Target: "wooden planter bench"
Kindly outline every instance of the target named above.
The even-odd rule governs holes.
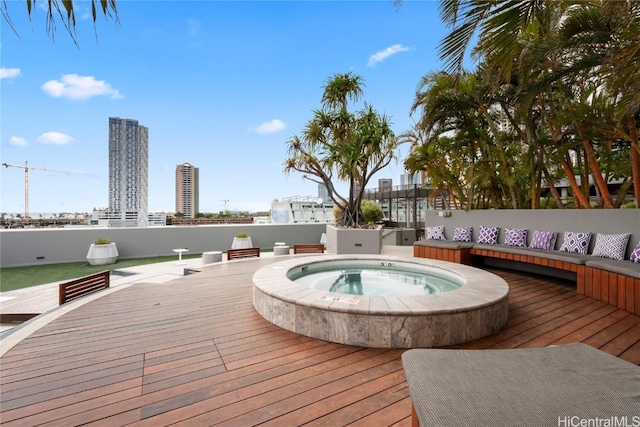
[[[59,303],[60,305],[98,291],[109,288],[110,284],[110,271],[107,270],[102,272],[80,278],[59,284]]]
[[[324,253],[325,249],[323,244],[297,244],[295,245],[294,246],[294,254],[301,254],[320,253],[320,254]]]
[[[230,249],[227,250],[227,260],[239,259],[246,258],[256,257],[260,257],[260,247],[251,247],[253,248]]]

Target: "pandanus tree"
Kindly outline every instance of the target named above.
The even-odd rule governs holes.
[[[44,3],[44,8],[46,16],[46,32],[53,40],[56,30],[56,23],[60,22],[71,37],[73,41],[77,46],[76,19],[77,5],[81,3],[86,6],[87,1],[73,0],[41,0],[38,4]],[[117,23],[119,22],[116,4],[116,0],[90,0],[91,10],[91,16],[94,23],[96,22],[99,15],[102,14],[105,18],[112,19]],[[0,1],[0,13],[5,21],[13,31],[17,33],[14,26],[9,9],[7,0]],[[28,17],[31,19],[36,10],[36,0],[25,0],[22,2],[8,2],[13,4],[24,3]]]
[[[396,151],[399,143],[392,130],[390,120],[386,115],[378,113],[370,104],[364,103],[359,110],[353,111],[349,109],[351,102],[357,102],[362,98],[364,83],[362,77],[349,72],[332,76],[326,83],[321,100],[322,105],[320,109],[314,111],[313,117],[299,134],[293,136],[287,141],[288,153],[284,164],[286,173],[297,172],[303,174],[303,178],[326,186],[330,197],[334,203],[343,213],[339,225],[346,227],[362,227],[365,221],[362,214],[361,205],[365,188],[374,174],[384,168],[397,157]],[[336,186],[339,181],[347,184],[347,194],[340,194]]]

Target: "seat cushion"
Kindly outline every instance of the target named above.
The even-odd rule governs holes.
[[[414,349],[403,352],[402,361],[410,393],[420,424],[424,426],[491,426],[498,427],[571,425],[571,419],[610,419],[615,416],[631,420],[640,413],[640,401],[637,396],[640,389],[640,367],[584,344],[570,344],[565,346],[523,349],[488,350]]]

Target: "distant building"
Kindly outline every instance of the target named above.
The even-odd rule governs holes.
[[[114,117],[109,117],[109,139],[108,143],[109,157],[109,208],[107,217],[111,226],[128,227],[145,227],[149,225],[148,214],[148,128],[140,125],[137,120]]]
[[[175,177],[176,181],[175,186],[175,213],[181,212],[185,218],[195,218],[199,211],[199,169],[188,163],[184,163],[176,167]]]
[[[95,225],[113,227],[126,227],[132,225],[121,225],[122,223],[120,215],[115,215],[107,209],[94,209],[91,217],[90,224]],[[147,219],[147,226],[165,226],[167,222],[167,214],[164,212],[149,212]],[[125,217],[125,220],[129,220],[129,224],[137,220],[137,216],[131,214],[129,217]]]
[[[413,185],[419,185],[420,183],[420,174],[416,173],[417,174],[413,174],[406,172],[405,174],[401,175],[400,176],[400,186],[404,188],[404,187],[408,186],[409,187],[413,187]]]
[[[383,178],[385,179],[379,179],[378,182],[378,187],[379,191],[391,191],[392,189],[392,179],[388,178]]]
[[[330,203],[332,202],[329,196],[329,193],[327,187],[323,184],[318,184],[318,198],[322,199],[323,204],[324,203]]]
[[[271,205],[271,222],[276,224],[289,223],[334,223],[333,210],[333,203],[328,203],[322,202],[318,199],[310,197],[292,197],[281,200],[283,201],[274,200]]]

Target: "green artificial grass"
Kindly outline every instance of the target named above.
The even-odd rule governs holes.
[[[54,264],[4,268],[0,268],[0,292],[4,292],[52,282],[70,280],[107,270],[111,271],[117,269],[162,262],[175,261],[177,256],[161,256],[142,258],[118,260],[115,264],[97,266],[93,266],[86,262],[81,262]],[[202,254],[183,254],[183,259],[194,258],[200,257]]]

